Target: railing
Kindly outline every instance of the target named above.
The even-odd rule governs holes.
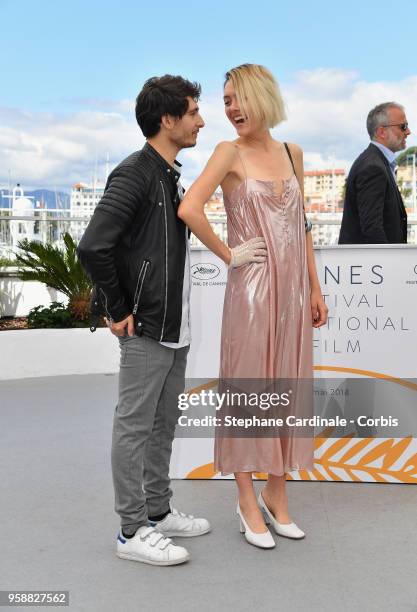
[[[18,244],[22,239],[36,240],[40,242],[54,244],[58,246],[63,246],[62,235],[67,232],[71,234],[75,241],[79,241],[86,228],[90,218],[86,216],[80,217],[76,217],[68,215],[68,210],[58,210],[50,211],[40,210],[30,214],[13,215],[4,211],[0,213],[0,264],[2,259],[8,259],[13,260],[18,250]]]
[[[18,242],[24,238],[63,246],[62,236],[65,232],[69,232],[77,243],[80,240],[91,217],[85,216],[76,217],[69,216],[67,210],[46,211],[41,210],[29,215],[12,215],[7,212],[0,213],[0,265],[2,259],[9,259],[13,260],[18,250]],[[332,213],[322,213],[319,217],[308,215],[313,224],[312,234],[314,246],[324,246],[337,244],[341,221],[339,212],[339,218],[322,218],[326,216],[332,217]],[[210,221],[215,232],[221,240],[227,241],[227,229],[225,215],[212,215]],[[417,216],[410,215],[408,222],[408,244],[417,244]],[[201,246],[201,242],[192,234],[191,241],[192,246]]]

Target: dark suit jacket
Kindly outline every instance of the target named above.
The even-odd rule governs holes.
[[[390,243],[407,243],[407,216],[402,199],[386,157],[375,145],[371,144],[355,161],[348,175],[345,200],[339,240],[339,244]]]

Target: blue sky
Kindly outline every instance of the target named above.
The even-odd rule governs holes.
[[[397,3],[387,0],[352,0],[348,2],[332,2],[325,0],[288,2],[259,0],[232,2],[225,0],[173,2],[92,1],[0,0],[1,39],[0,44],[0,72],[2,76],[0,127],[4,132],[0,144],[9,149],[11,140],[19,135],[40,156],[47,146],[37,140],[35,125],[43,126],[43,133],[65,124],[67,131],[92,119],[93,127],[113,114],[115,122],[122,120],[134,131],[133,112],[129,107],[146,77],[168,72],[181,74],[203,85],[203,102],[214,108],[216,97],[220,97],[223,74],[228,68],[243,62],[263,63],[277,76],[285,95],[287,90],[295,108],[296,96],[300,89],[300,74],[304,85],[302,99],[308,104],[307,88],[319,80],[323,92],[333,81],[354,101],[365,86],[370,87],[375,94],[382,86],[381,95],[395,95],[397,90],[412,99],[417,68],[413,49],[417,19],[417,1],[407,0]],[[112,147],[112,137],[107,145],[100,137],[94,145],[86,146],[79,129],[77,139],[70,140],[68,163],[74,163],[68,181],[80,173],[93,148],[100,158],[107,146],[112,161],[125,152],[123,147]],[[310,147],[310,164],[332,158],[348,164],[359,141],[344,158],[335,144],[322,152],[306,138],[302,145]],[[54,171],[54,165],[39,159],[39,181],[31,174],[32,185],[49,179],[62,184],[64,173]],[[11,154],[0,159],[2,165],[15,167],[16,158]],[[295,124],[300,125],[300,112],[305,118],[307,106],[293,114]],[[206,154],[189,158],[196,166],[206,158]],[[62,153],[62,139],[53,146]],[[31,159],[26,145],[25,164]],[[5,180],[4,171],[0,170],[0,184]],[[13,171],[20,179],[21,169]]]
[[[0,102],[4,105],[39,110],[60,110],[70,108],[72,99],[118,99],[133,97],[146,77],[167,72],[180,73],[202,82],[207,93],[218,90],[226,68],[246,61],[267,64],[282,83],[291,80],[295,71],[324,67],[358,71],[366,80],[399,79],[415,72],[416,60],[413,50],[417,20],[417,3],[413,0],[394,1],[354,0],[347,2],[321,0],[289,2],[257,0],[233,2],[226,0],[167,2],[72,0],[66,2],[53,0],[0,0],[1,38],[0,69],[3,84]]]

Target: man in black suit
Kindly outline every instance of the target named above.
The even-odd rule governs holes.
[[[368,147],[354,162],[348,175],[343,215],[339,239],[339,244],[392,243],[407,243],[407,216],[403,202],[395,180],[395,153],[406,148],[406,139],[410,132],[403,106],[393,102],[387,102],[377,106],[369,112],[367,119],[367,128],[371,141]]]

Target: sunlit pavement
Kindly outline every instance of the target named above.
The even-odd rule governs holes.
[[[179,509],[210,520],[214,529],[210,534],[181,541],[191,552],[191,561],[184,565],[162,568],[120,560],[114,555],[118,518],[114,513],[110,463],[111,425],[117,390],[117,376],[89,375],[30,379],[1,382],[0,511],[1,557],[0,590],[70,590],[70,610],[91,612],[176,611],[315,610],[319,611],[417,609],[417,583],[414,576],[417,563],[417,534],[416,523],[417,487],[412,485],[293,482],[288,483],[292,517],[307,534],[306,540],[296,541],[277,538],[277,548],[265,551],[250,546],[239,532],[235,513],[236,499],[235,484],[230,481],[173,481],[174,503]]]

